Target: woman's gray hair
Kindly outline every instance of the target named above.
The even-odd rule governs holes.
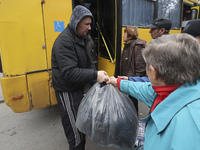
[[[177,84],[175,85],[182,84],[183,84],[187,82],[191,82],[196,83],[196,79],[200,77],[200,45],[197,40],[193,37],[187,34],[183,34],[162,35],[161,37],[157,38],[149,43],[143,51],[143,56],[147,65],[147,70],[151,64],[156,70],[158,74],[158,77],[162,80],[168,85]]]

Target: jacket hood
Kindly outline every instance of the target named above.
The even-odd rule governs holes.
[[[89,16],[93,19],[92,13],[85,7],[80,5],[77,5],[74,9],[71,16],[70,20],[69,25],[76,34],[76,29],[78,24],[84,17]]]

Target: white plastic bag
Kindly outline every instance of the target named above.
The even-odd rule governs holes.
[[[117,89],[111,85],[108,86],[106,85],[102,87],[99,83],[96,83],[88,92],[83,99],[79,107],[77,116],[76,125],[79,130],[83,133],[87,135],[93,142],[102,146],[109,147],[116,147],[125,150],[129,149],[134,147],[137,134],[138,125],[137,114],[133,103],[127,95],[123,94]]]

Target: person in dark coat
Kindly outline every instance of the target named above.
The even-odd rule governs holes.
[[[78,108],[84,94],[84,89],[90,85],[96,82],[96,81],[100,83],[108,80],[106,71],[96,71],[95,66],[92,60],[91,51],[89,48],[89,42],[88,33],[91,29],[91,25],[93,18],[91,13],[88,9],[81,5],[77,5],[74,9],[71,16],[70,21],[67,27],[60,34],[55,41],[52,50],[52,58],[51,62],[52,68],[52,75],[53,87],[55,90],[56,96],[61,114],[62,122],[63,127],[68,141],[70,150],[85,150],[85,135],[78,131],[75,125],[77,114]]]
[[[123,37],[124,45],[123,51],[121,56],[120,67],[120,75],[125,76],[145,76],[146,74],[146,65],[144,60],[142,56],[142,49],[145,47],[146,43],[147,42],[138,38],[138,31],[137,27],[136,27],[129,26],[125,28]]]
[[[126,77],[133,76],[139,76],[139,77],[147,75],[146,74],[146,64],[142,56],[142,51],[146,44],[146,41],[142,40],[138,38],[138,28],[136,27],[131,26],[127,26],[124,31],[123,40],[124,42],[124,46],[123,51],[121,56],[120,67],[120,76],[128,76]],[[132,100],[135,106],[137,113],[138,111],[138,102],[135,98],[131,97],[130,97]]]

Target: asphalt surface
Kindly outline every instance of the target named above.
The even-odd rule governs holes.
[[[63,129],[60,116],[59,109],[57,105],[47,109],[47,108],[43,109],[33,110],[29,112],[21,113],[14,113],[11,108],[6,105],[3,100],[0,103],[0,150],[68,150],[68,145]],[[92,142],[87,138],[86,150],[120,150],[116,148],[107,148],[97,145]],[[139,101],[139,118],[146,117],[149,111],[148,107],[143,104]]]
[[[21,113],[15,113],[4,103],[0,103],[0,150],[68,150],[68,145],[63,129],[61,122],[58,106],[54,106],[50,108],[46,109],[33,110],[29,112]],[[87,138],[86,150],[119,150],[116,148],[107,148],[99,146],[93,143]]]

